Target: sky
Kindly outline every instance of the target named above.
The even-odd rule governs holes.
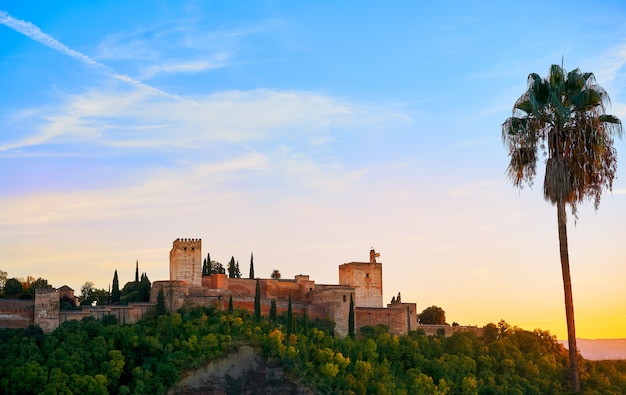
[[[0,1],[0,268],[11,277],[43,277],[56,287],[67,285],[78,291],[87,280],[107,290],[117,269],[121,284],[134,279],[136,261],[152,282],[169,278],[169,251],[176,238],[202,238],[203,255],[226,264],[234,256],[246,277],[252,252],[256,276],[267,278],[275,268],[287,279],[306,273],[318,284],[338,284],[338,265],[354,261],[368,261],[371,247],[382,255],[385,304],[400,291],[404,302],[417,302],[418,312],[433,304],[444,308],[448,322],[480,326],[502,320],[528,330],[545,329],[563,339],[567,337],[555,207],[542,199],[543,159],[534,186],[518,190],[505,178],[509,155],[502,142],[501,128],[532,72],[545,76],[551,64],[592,72],[612,98],[606,112],[626,120],[626,5],[621,1],[496,2],[332,1],[147,1],[95,0],[87,2]],[[619,166],[612,191],[605,194],[597,212],[590,201],[580,207],[578,220],[569,217],[568,236],[578,338],[626,338],[626,185],[625,140],[615,140]]]

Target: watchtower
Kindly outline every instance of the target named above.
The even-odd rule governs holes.
[[[35,292],[34,317],[34,324],[39,325],[42,329],[44,333],[48,334],[50,333],[59,326],[59,319],[60,299],[58,290],[54,289],[46,289],[38,288]]]
[[[185,281],[191,287],[202,287],[202,268],[201,245],[201,239],[176,239],[170,252],[170,281]]]
[[[339,266],[339,281],[340,285],[347,285],[355,289],[355,299],[354,303],[356,307],[383,307],[382,276],[382,263],[375,261],[380,254],[371,249],[370,254],[370,262],[352,262],[343,264]]]

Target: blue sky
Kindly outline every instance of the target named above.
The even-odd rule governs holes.
[[[620,2],[526,2],[524,6],[486,2],[386,3],[375,2],[191,1],[94,1],[86,2],[0,2],[0,196],[0,268],[13,277],[42,276],[57,286],[67,284],[78,290],[86,280],[106,289],[116,268],[123,282],[133,279],[136,259],[151,280],[167,279],[170,243],[178,237],[203,238],[203,250],[224,264],[234,255],[246,272],[253,251],[257,275],[267,277],[276,268],[287,278],[306,273],[319,283],[337,283],[339,263],[367,260],[370,246],[382,252],[385,301],[401,291],[404,300],[417,302],[419,310],[434,304],[445,308],[449,321],[479,325],[502,319],[528,329],[539,327],[566,336],[556,229],[556,209],[542,200],[540,173],[535,188],[516,191],[504,177],[508,157],[501,141],[501,125],[524,90],[529,72],[545,75],[553,62],[592,72],[613,99],[608,112],[626,120],[626,7]],[[626,337],[625,244],[626,171],[620,161],[613,193],[606,195],[597,214],[590,203],[583,206],[577,223],[570,221],[570,252],[579,335],[583,337]],[[616,145],[620,159],[626,148],[619,139]]]

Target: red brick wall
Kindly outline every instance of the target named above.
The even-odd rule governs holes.
[[[26,328],[34,322],[34,300],[28,300],[6,299],[0,299],[0,328],[11,328],[15,329],[20,328]]]

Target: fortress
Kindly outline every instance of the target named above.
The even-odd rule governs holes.
[[[383,305],[383,283],[382,264],[376,260],[380,255],[371,249],[368,262],[351,262],[338,265],[338,285],[317,284],[306,275],[296,275],[294,279],[264,279],[230,278],[225,274],[202,275],[202,244],[200,239],[176,239],[171,249],[169,266],[170,280],[153,281],[149,303],[130,303],[126,306],[115,305],[97,306],[83,306],[81,310],[60,310],[60,298],[70,291],[73,299],[73,290],[65,286],[58,289],[35,291],[35,300],[0,299],[0,328],[24,328],[31,324],[39,325],[48,334],[62,323],[69,320],[78,320],[89,316],[101,319],[108,315],[114,315],[120,324],[130,324],[136,322],[155,307],[159,291],[163,291],[167,310],[172,313],[183,307],[206,306],[216,305],[227,310],[231,297],[234,308],[243,308],[253,314],[257,280],[260,286],[261,316],[268,316],[273,299],[279,315],[288,310],[290,298],[293,313],[302,317],[305,313],[311,319],[332,319],[335,323],[335,335],[348,336],[349,329],[350,299],[354,305],[355,331],[364,326],[386,325],[392,334],[401,335],[413,330],[422,329],[429,335],[435,335],[442,331],[447,336],[458,331],[471,331],[482,336],[482,329],[474,326],[426,325],[418,324],[416,303],[406,303],[401,300],[400,292],[389,304]]]
[[[167,309],[172,312],[184,306],[204,306],[216,304],[226,309],[231,298],[235,308],[242,308],[254,313],[254,301],[257,281],[259,282],[261,294],[261,312],[263,316],[268,316],[272,299],[276,302],[277,314],[287,311],[290,297],[294,314],[302,316],[306,313],[309,318],[332,319],[335,323],[335,334],[342,336],[347,336],[351,297],[354,302],[355,328],[367,325],[386,324],[392,334],[403,334],[418,328],[416,303],[405,303],[400,300],[400,295],[385,307],[383,303],[383,289],[382,264],[376,260],[380,256],[372,248],[369,262],[349,262],[339,266],[339,283],[334,285],[317,284],[306,275],[298,275],[293,279],[260,279],[230,278],[225,274],[213,274],[209,276],[202,276],[202,256],[200,239],[176,239],[173,244],[170,254],[170,279],[166,281],[156,281],[152,283],[151,302],[155,303],[159,292],[163,290]]]

